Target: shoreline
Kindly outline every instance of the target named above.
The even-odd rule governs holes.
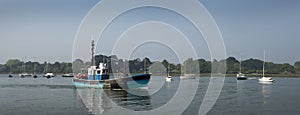
[[[265,77],[271,77],[286,78],[300,78],[300,74],[265,74]],[[217,76],[221,76],[224,74],[214,74],[208,73],[205,73],[201,74],[196,74],[190,75],[196,77],[201,77],[214,76],[219,77]],[[250,77],[262,77],[262,74],[245,74],[245,76]],[[225,74],[225,77],[236,77],[236,74]],[[154,76],[166,76],[166,74],[151,74]],[[176,74],[169,74],[172,76],[180,76],[182,75]]]
[[[265,74],[265,77],[272,77],[287,78],[300,78],[300,74]],[[223,76],[223,74],[214,74],[208,73],[205,73],[201,74],[189,74],[189,76],[198,77],[206,77],[213,76],[217,77],[219,76]],[[244,74],[245,76],[250,77],[262,77],[262,74]],[[159,77],[164,77],[168,74],[152,74],[152,76]],[[236,77],[236,74],[225,74],[225,77]],[[182,76],[179,74],[169,74],[172,76]],[[8,75],[10,74],[1,73],[0,75]],[[64,75],[62,74],[55,74],[58,76]],[[130,75],[138,74],[140,73],[133,73]],[[18,74],[12,74],[15,75],[20,75]],[[39,75],[44,75],[42,74],[36,74]]]

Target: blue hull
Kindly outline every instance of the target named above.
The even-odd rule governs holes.
[[[99,80],[93,80],[77,79],[73,79],[73,84],[77,87],[84,87],[101,88],[105,88],[105,84],[109,83],[111,89],[118,89],[125,88],[132,89],[144,87],[147,87],[148,84],[151,76],[150,74],[140,74],[136,75],[129,77],[115,79]],[[115,81],[121,81],[126,82],[121,85],[117,84],[120,83]]]

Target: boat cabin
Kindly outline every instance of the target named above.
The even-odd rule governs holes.
[[[98,67],[96,66],[92,66],[89,68],[88,69],[88,79],[91,80],[104,80],[109,79],[108,68],[107,69],[107,64],[101,63],[100,62]]]

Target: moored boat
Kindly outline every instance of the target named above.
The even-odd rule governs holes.
[[[169,70],[170,72],[170,68],[168,64],[167,73],[167,77],[165,78],[166,82],[171,82],[172,80],[172,75],[171,77]]]
[[[240,73],[238,74],[237,75],[237,80],[247,80],[247,78],[244,74]]]
[[[171,82],[172,80],[172,76],[168,76],[165,78],[166,82]]]
[[[71,73],[67,73],[69,74],[64,74],[60,77],[73,77],[75,76]]]
[[[241,58],[240,63],[239,67],[240,65],[240,70],[238,74],[237,75],[237,80],[247,80],[247,78],[242,72],[242,67],[241,62],[242,64],[242,59]]]
[[[259,78],[259,82],[272,82],[275,81],[271,78],[273,77],[265,77],[264,73],[265,75],[265,52],[264,50],[264,55],[263,68],[263,74],[262,78]]]
[[[182,76],[181,74],[180,79],[184,80],[185,79],[195,79],[195,75],[193,74],[185,74],[183,75]]]
[[[44,77],[49,78],[55,77],[56,76],[52,73],[46,73],[44,76]]]
[[[18,75],[22,78],[27,77],[33,76],[31,75],[33,74],[24,73],[22,73]]]

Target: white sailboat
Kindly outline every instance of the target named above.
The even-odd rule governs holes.
[[[34,67],[33,78],[37,78],[36,71],[36,63],[34,63]],[[34,60],[35,62],[35,59]]]
[[[242,72],[241,66],[242,60],[241,58],[240,61],[240,70],[238,74],[237,75],[237,80],[247,80],[247,78]]]
[[[172,76],[170,76],[170,71],[169,73],[170,69],[169,65],[168,64],[167,73],[167,77],[165,78],[166,80],[166,82],[171,82],[172,80]]]
[[[49,78],[55,77],[55,76],[52,72],[48,72],[48,63],[46,61],[46,65],[45,70],[46,74],[44,74],[44,77]]]
[[[22,66],[23,70],[24,71],[20,74],[18,75],[22,78],[29,76],[32,76],[32,74],[30,74],[26,73],[26,69],[25,71],[26,67],[26,62],[24,62]]]
[[[186,65],[182,65],[184,66],[184,74],[180,76],[181,81],[182,80],[187,79],[195,79],[195,74],[187,74],[186,71]]]
[[[265,77],[264,72],[265,74],[265,52],[264,50],[264,55],[263,68],[263,74],[262,78],[259,78],[259,81],[262,82],[272,82],[275,81],[271,78],[273,77]]]

